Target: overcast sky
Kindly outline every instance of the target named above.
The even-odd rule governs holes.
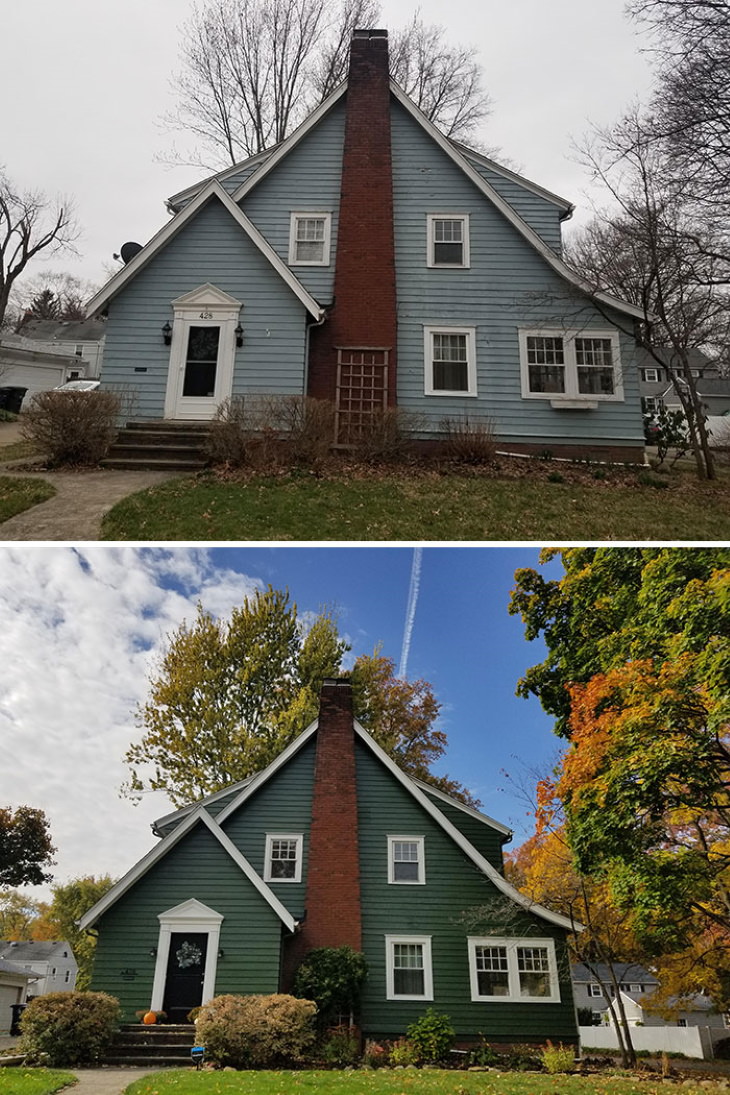
[[[171,148],[171,138],[159,121],[174,105],[169,79],[176,69],[181,29],[192,7],[183,0],[35,0],[3,5],[0,76],[0,161],[18,187],[74,195],[83,232],[79,259],[65,258],[52,266],[98,282],[105,280],[104,267],[113,265],[111,256],[127,240],[147,241],[166,221],[164,199],[202,176],[197,169],[164,166],[154,156]],[[494,109],[479,135],[487,146],[500,148],[507,160],[524,174],[578,205],[575,224],[587,216],[587,172],[571,160],[571,139],[581,137],[590,122],[609,123],[636,97],[645,97],[649,84],[649,63],[639,48],[647,45],[623,13],[624,0],[515,0],[505,4],[457,0],[425,0],[419,5],[425,22],[445,25],[450,42],[477,46]],[[381,22],[392,30],[408,22],[417,5],[409,0],[383,0]],[[43,270],[49,264],[40,258],[30,272]]]
[[[164,791],[146,795],[137,807],[118,793],[127,774],[122,755],[140,733],[133,718],[136,705],[147,696],[148,678],[169,632],[185,619],[193,621],[198,600],[215,615],[225,615],[257,587],[288,588],[301,613],[316,613],[329,604],[352,648],[351,659],[378,646],[413,678],[430,680],[442,708],[440,727],[448,734],[449,750],[440,769],[470,787],[489,815],[515,828],[519,839],[529,835],[531,823],[517,787],[527,772],[551,767],[560,745],[538,703],[514,697],[516,683],[527,667],[543,658],[542,645],[524,641],[521,621],[506,612],[516,567],[537,565],[537,549],[481,548],[304,548],[142,548],[93,545],[0,547],[0,806],[29,804],[47,812],[57,850],[56,882],[88,874],[121,876],[155,843],[148,825],[171,809]],[[28,888],[30,893],[46,897],[47,890]]]

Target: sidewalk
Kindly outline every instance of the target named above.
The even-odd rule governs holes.
[[[147,1076],[164,1070],[157,1069],[123,1068],[110,1068],[70,1070],[79,1080],[78,1084],[66,1089],[68,1095],[120,1095],[135,1081]]]

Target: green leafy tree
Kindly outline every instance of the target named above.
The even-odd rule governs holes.
[[[199,606],[196,621],[173,632],[151,684],[149,698],[138,710],[138,722],[144,732],[140,742],[132,745],[125,756],[132,775],[122,792],[134,798],[148,790],[164,789],[174,804],[181,806],[245,778],[265,767],[317,716],[322,679],[339,676],[346,647],[330,614],[323,612],[306,629],[287,593],[268,587],[234,609],[229,620],[217,620]],[[393,661],[376,653],[358,658],[352,672],[355,713],[365,727],[406,772],[472,802],[465,790],[446,776],[433,776],[428,767],[445,752],[446,735],[434,726],[440,709],[429,685],[423,681],[409,682],[396,679]]]
[[[718,1003],[730,1002],[730,800],[730,552],[726,549],[632,549],[592,548],[561,551],[565,575],[549,582],[534,570],[519,571],[510,610],[521,613],[529,639],[542,633],[549,651],[544,662],[530,669],[518,686],[522,694],[534,693],[556,720],[556,732],[571,740],[553,779],[540,787],[540,823],[548,825],[562,807],[566,820],[566,835],[579,873],[607,881],[614,901],[633,910],[635,928],[642,945],[664,956],[674,955],[676,970],[689,961],[705,987],[711,986]]]
[[[22,805],[14,811],[8,808],[0,808],[0,885],[9,887],[27,884],[35,885],[50,881],[52,875],[45,869],[53,864],[54,847],[51,842],[48,819],[41,810]]]
[[[77,991],[87,991],[90,985],[96,942],[96,937],[80,930],[77,923],[85,913],[104,896],[115,882],[109,875],[97,877],[89,876],[80,877],[62,885],[53,886],[53,899],[47,915],[48,924],[52,929],[52,938],[62,939],[70,943],[79,968],[76,985]]]

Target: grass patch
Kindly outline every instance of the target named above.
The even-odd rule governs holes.
[[[703,485],[684,477],[662,492],[640,484],[635,476],[618,484],[604,480],[585,482],[548,482],[545,477],[504,478],[477,474],[397,473],[325,478],[299,474],[226,481],[211,474],[173,480],[125,499],[111,510],[103,522],[101,540],[454,540],[730,540],[730,487],[726,481]]]
[[[19,441],[7,444],[0,445],[0,464],[26,459],[36,455],[36,450],[33,444],[28,441]]]
[[[1,523],[39,503],[47,500],[55,495],[56,491],[54,487],[45,480],[33,478],[17,478],[6,476],[0,476],[0,523]]]
[[[50,1095],[76,1082],[76,1077],[72,1074],[67,1072],[37,1068],[30,1069],[19,1067],[0,1068],[0,1095]]]
[[[126,1095],[208,1095],[310,1095],[555,1095],[559,1085],[560,1095],[657,1095],[667,1091],[660,1078],[639,1081],[626,1077],[592,1075],[585,1077],[562,1075],[558,1078],[549,1075],[512,1073],[474,1073],[453,1071],[413,1070],[266,1072],[167,1071],[136,1081],[126,1089]],[[682,1092],[702,1091],[698,1085]]]

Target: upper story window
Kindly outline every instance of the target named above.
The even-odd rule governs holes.
[[[396,836],[388,836],[388,883],[415,884],[421,884],[425,882],[424,837]]]
[[[292,212],[291,217],[290,230],[289,265],[329,265],[330,257],[331,214],[319,212]]]
[[[593,997],[601,997],[603,993],[600,985],[592,982],[588,986],[588,994]]]
[[[389,999],[433,1000],[433,985],[431,955],[431,936],[386,936],[386,992]]]
[[[559,1001],[560,997],[553,939],[529,939],[488,937],[484,938],[470,937],[468,941],[472,1000],[499,1000],[543,1002]]]
[[[300,882],[302,869],[302,834],[267,834],[264,880],[268,882]]]
[[[424,333],[425,379],[425,395],[439,395],[476,396],[476,367],[475,328],[425,327]]]
[[[642,380],[645,382],[658,382],[660,378],[659,368],[651,367],[653,368],[644,368],[641,370]]]
[[[469,215],[430,214],[427,219],[428,225],[428,253],[427,266],[434,267],[465,268],[469,266]]]
[[[522,329],[519,333],[521,366],[522,398],[548,399],[556,406],[563,404],[587,405],[595,401],[614,401],[623,400],[618,332],[612,331],[592,331],[528,330]]]

